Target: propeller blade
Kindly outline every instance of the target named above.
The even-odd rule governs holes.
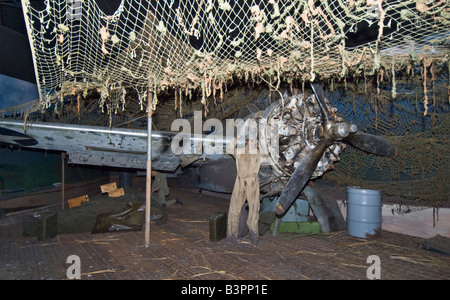
[[[333,198],[321,193],[320,189],[315,186],[310,185],[306,185],[303,192],[315,216],[321,225],[322,232],[330,232],[344,230],[346,229],[346,222],[342,214],[339,206],[337,202]]]
[[[323,121],[329,121],[329,119],[331,115],[325,102],[325,96],[322,83],[320,82],[311,82],[311,86],[314,93],[318,101],[319,106],[321,111]]]
[[[384,138],[370,134],[358,132],[347,135],[344,140],[353,146],[363,151],[379,155],[388,156],[396,156],[398,152],[397,146],[393,145],[387,140]]]
[[[327,139],[323,139],[325,140],[320,141],[316,147],[310,152],[302,158],[283,191],[279,198],[278,202],[276,206],[276,214],[279,216],[283,215],[290,207],[311,177],[316,168],[319,161],[323,155],[325,151],[334,141]]]

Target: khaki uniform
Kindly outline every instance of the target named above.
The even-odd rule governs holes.
[[[258,236],[258,226],[260,203],[259,172],[261,161],[261,154],[259,150],[249,148],[247,144],[245,148],[245,153],[239,154],[243,149],[234,152],[234,156],[236,160],[237,175],[232,194],[229,208],[227,228],[227,236],[236,239],[238,234],[239,224],[239,218],[246,199],[248,203],[249,209],[247,224],[249,229],[252,242],[257,242]],[[234,147],[236,140],[228,146],[235,148]],[[227,152],[232,154],[232,151]]]
[[[169,195],[169,188],[167,183],[167,179],[165,175],[159,172],[158,172],[154,179],[154,181],[152,185],[152,189],[158,194],[159,201],[161,205],[164,204],[167,206],[174,204],[177,200],[171,200],[167,201],[165,197]]]

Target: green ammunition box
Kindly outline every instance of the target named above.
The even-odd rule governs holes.
[[[43,212],[38,212],[31,214],[27,214],[22,224],[23,228],[23,235],[28,236],[37,236],[38,240],[44,240],[48,238],[54,238],[57,234],[57,216],[56,211],[41,211]]]
[[[227,229],[227,219],[226,212],[219,212],[214,214],[209,218],[210,240],[213,241],[218,241],[223,239],[226,237]]]

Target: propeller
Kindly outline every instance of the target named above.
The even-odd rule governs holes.
[[[326,149],[333,144],[335,140],[342,140],[361,150],[379,155],[388,156],[393,156],[397,154],[397,148],[389,143],[387,140],[381,137],[365,133],[357,132],[356,125],[338,121],[335,116],[328,108],[325,98],[321,82],[312,82],[311,86],[316,96],[321,113],[321,117],[323,132],[317,145],[299,161],[296,168],[279,198],[276,208],[276,214],[279,216],[283,215],[294,201],[310,179]]]
[[[381,137],[366,133],[356,132],[349,135],[342,140],[361,150],[371,153],[384,156],[396,156],[398,152],[397,146],[392,145],[385,139]]]
[[[333,140],[328,139],[324,139],[319,142],[317,146],[300,160],[298,167],[294,171],[290,178],[290,179],[280,195],[278,202],[276,206],[276,214],[279,216],[285,213],[309,180],[312,174],[316,168],[318,163],[326,149],[333,143]]]

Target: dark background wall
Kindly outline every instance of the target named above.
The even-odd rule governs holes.
[[[50,186],[55,183],[60,183],[62,179],[62,169],[61,154],[57,153],[34,150],[12,150],[5,148],[0,148],[0,177],[3,178],[3,190],[30,189]],[[108,176],[108,171],[92,167],[76,166],[67,165],[67,159],[65,165],[65,183],[82,183],[104,176]],[[0,180],[0,191],[1,189],[1,178]]]

